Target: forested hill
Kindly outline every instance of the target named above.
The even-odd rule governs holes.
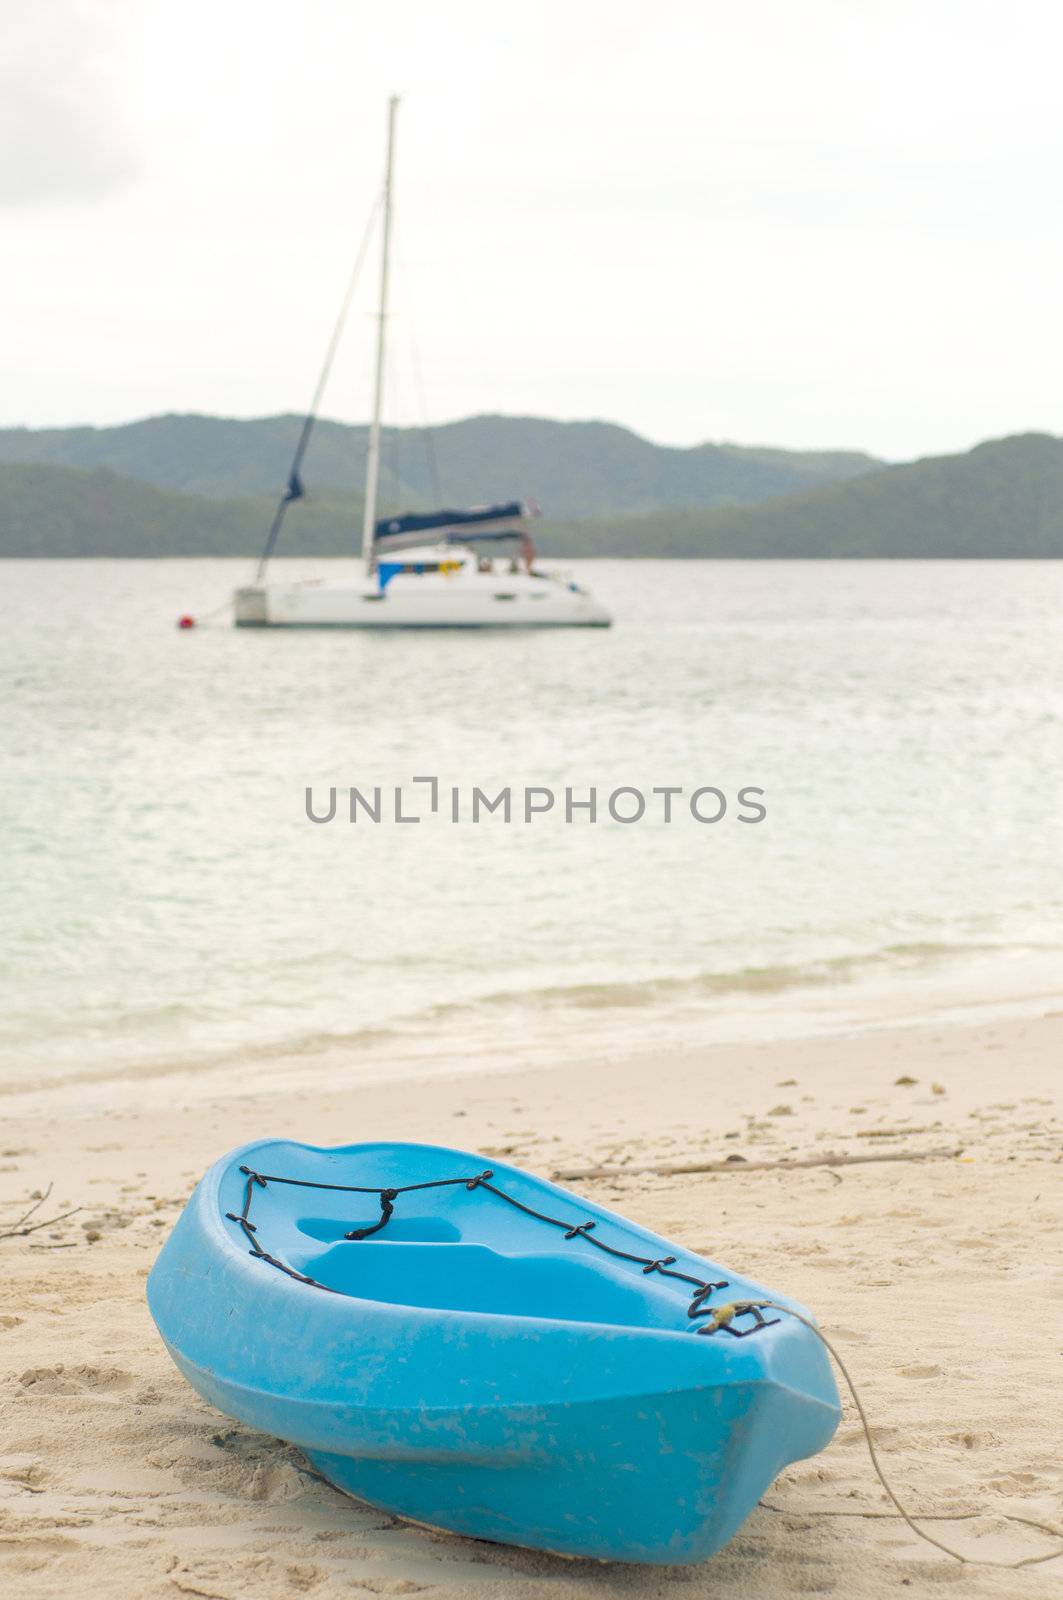
[[[196,555],[258,555],[275,508],[275,499],[246,497],[224,500],[165,491],[102,468],[89,471],[34,463],[0,464],[0,556],[47,557],[94,556],[137,557]],[[281,545],[280,554],[321,555],[353,554],[360,546],[360,503],[318,497],[298,503],[289,516],[289,538]]]
[[[1063,557],[1063,440],[1043,434],[1028,434],[985,443],[964,454],[881,468],[846,482],[793,493],[753,505],[681,505],[587,518],[546,518],[535,532],[542,553],[563,556],[784,557]],[[255,555],[260,551],[276,497],[249,495],[221,498],[168,491],[103,468],[80,470],[45,463],[0,463],[0,556],[102,556]],[[351,555],[360,543],[360,501],[357,494],[325,490],[291,506],[279,554]]]
[[[533,418],[481,416],[424,430],[385,430],[381,489],[389,509],[418,509],[439,504],[476,504],[519,497],[537,498],[551,516],[565,519],[673,507],[755,502],[819,484],[848,479],[881,465],[868,455],[842,452],[806,452],[712,444],[680,449],[657,445],[620,426],[598,422],[562,422]],[[37,462],[78,469],[102,468],[157,488],[218,499],[276,494],[285,480],[303,419],[283,416],[243,421],[195,415],[166,415],[118,427],[45,430],[0,429],[0,462]],[[363,492],[366,430],[321,420],[316,427],[301,475],[312,493]]]
[[[965,454],[928,458],[908,464],[887,467],[846,484],[829,486],[753,506],[682,510],[667,514],[591,520],[548,529],[547,548],[579,554],[750,557],[1063,557],[1063,440],[1046,434],[1027,434],[983,443]]]

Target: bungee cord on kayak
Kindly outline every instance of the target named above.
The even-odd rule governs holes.
[[[721,1321],[706,1304],[713,1292],[729,1287],[729,1280],[704,1280],[675,1269],[676,1256],[653,1258],[619,1249],[594,1234],[596,1220],[575,1222],[550,1216],[525,1204],[491,1182],[495,1173],[489,1168],[472,1176],[464,1175],[395,1187],[339,1185],[258,1172],[243,1164],[238,1170],[247,1177],[242,1212],[226,1212],[226,1218],[240,1226],[251,1244],[250,1254],[305,1284],[332,1293],[344,1293],[290,1267],[263,1247],[257,1225],[249,1219],[255,1187],[266,1188],[270,1183],[341,1192],[377,1195],[382,1215],[375,1224],[351,1230],[342,1237],[349,1242],[365,1240],[383,1231],[393,1215],[395,1200],[402,1194],[435,1188],[462,1187],[471,1192],[481,1188],[525,1214],[562,1231],[565,1241],[580,1239],[611,1256],[640,1266],[644,1275],[657,1274],[689,1284],[694,1289],[686,1314],[693,1321],[702,1321],[694,1332],[711,1335],[723,1330],[735,1338],[744,1338],[778,1322],[780,1318],[764,1318],[760,1305],[753,1302],[735,1302],[730,1308],[731,1315]],[[751,1318],[749,1326],[737,1328],[732,1325],[738,1316]]]

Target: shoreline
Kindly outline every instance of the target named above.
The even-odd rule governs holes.
[[[196,1398],[174,1370],[145,1310],[143,1278],[194,1182],[215,1157],[249,1138],[274,1134],[322,1144],[383,1138],[430,1140],[513,1161],[549,1175],[568,1168],[728,1161],[729,1171],[662,1175],[633,1171],[573,1184],[601,1203],[811,1306],[854,1370],[886,1470],[912,1508],[957,1517],[947,1536],[971,1555],[1010,1560],[1052,1548],[1048,1536],[1009,1517],[1061,1528],[1059,1438],[1051,1407],[1030,1400],[1052,1392],[1061,1320],[1061,1011],[1033,1018],[877,1029],[851,1035],[617,1055],[607,1062],[421,1078],[303,1084],[283,1090],[253,1086],[190,1103],[25,1118],[9,1126],[0,1167],[1,1216],[53,1180],[44,1216],[79,1205],[78,1214],[30,1238],[2,1241],[9,1287],[0,1332],[5,1357],[0,1558],[18,1592],[38,1600],[119,1592],[150,1600],[182,1593],[274,1600],[304,1591],[323,1600],[369,1592],[568,1600],[592,1591],[660,1597],[677,1581],[694,1597],[740,1592],[744,1600],[836,1591],[848,1600],[883,1600],[907,1580],[915,1592],[959,1578],[965,1597],[1013,1597],[1015,1574],[957,1565],[916,1541],[887,1511],[850,1405],[830,1450],[787,1471],[733,1542],[707,1565],[681,1569],[610,1568],[496,1547],[415,1528],[347,1500],[308,1476],[295,1451],[224,1419]],[[962,1148],[962,1158],[792,1169],[758,1164],[876,1150],[922,1154],[937,1147]],[[1059,1563],[1024,1571],[1021,1592],[1033,1600],[1058,1592]]]
[[[491,1073],[550,1072],[576,1058],[589,1068],[657,1052],[691,1055],[716,1048],[781,1047],[801,1041],[829,1041],[902,1030],[970,1028],[1005,1021],[1034,1021],[1063,1007],[1055,950],[1022,948],[924,960],[908,969],[849,979],[833,976],[774,984],[770,972],[720,991],[718,1006],[681,1007],[671,992],[689,982],[682,978],[574,987],[595,991],[592,1002],[549,1008],[539,991],[530,991],[527,1012],[501,1006],[504,994],[427,1008],[423,1017],[404,1016],[391,1023],[368,1024],[345,1035],[313,1034],[262,1042],[242,1041],[191,1054],[158,1053],[64,1072],[23,1084],[0,1069],[0,1111],[13,1121],[49,1115],[92,1117],[104,1099],[112,1111],[178,1098],[194,1102],[241,1097],[267,1088],[274,1093],[316,1092],[338,1077],[348,1086],[368,1088],[396,1080],[414,1083],[481,1075],[484,1059],[494,1053],[504,1059]],[[653,988],[658,981],[665,993],[642,1004],[598,1000],[598,991]],[[440,1011],[479,1022],[475,1033],[443,1021]]]

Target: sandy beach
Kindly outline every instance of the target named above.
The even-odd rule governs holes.
[[[205,0],[56,0],[1,9],[8,329],[0,429],[0,839],[0,1600],[538,1600],[1063,1599],[1063,422],[1050,348],[1059,313],[1059,6],[619,4],[212,4]]]
[[[1058,1404],[1053,1402],[1063,1324],[1059,1063],[1063,1056],[1063,1010],[1034,1017],[735,1047],[531,1073],[471,1072],[458,1078],[322,1085],[280,1095],[257,1092],[252,1072],[228,1077],[223,1094],[153,1113],[115,1110],[99,1117],[65,1116],[58,1091],[53,1114],[6,1122],[0,1176],[5,1227],[50,1183],[54,1187],[33,1221],[78,1207],[64,1222],[0,1242],[4,1272],[0,1566],[8,1594],[23,1596],[249,1597],[411,1594],[555,1599],[587,1593],[741,1595],[744,1600],[833,1593],[855,1600],[899,1593],[1042,1597],[1059,1592],[1063,1562],[1012,1572],[961,1565],[917,1541],[891,1511],[873,1474],[852,1404],[829,1451],[787,1471],[735,1539],[716,1559],[694,1568],[607,1567],[507,1549],[412,1527],[343,1497],[312,1475],[293,1449],[232,1423],[203,1404],[173,1369],[146,1311],[143,1279],[201,1170],[238,1141],[270,1133],[326,1144],[372,1137],[427,1139],[505,1157],[550,1176],[584,1168],[728,1162],[733,1171],[572,1180],[573,1187],[659,1231],[804,1300],[845,1355],[866,1403],[885,1468],[912,1509],[942,1518],[930,1530],[977,1558],[1007,1561],[1050,1551],[1062,1525]],[[762,1171],[755,1162],[943,1151],[926,1159]]]

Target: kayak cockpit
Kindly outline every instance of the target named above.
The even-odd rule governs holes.
[[[646,1282],[642,1275],[622,1274],[607,1262],[548,1251],[535,1254],[510,1255],[482,1243],[405,1241],[375,1237],[359,1242],[343,1241],[321,1250],[290,1251],[289,1263],[325,1287],[358,1299],[430,1309],[671,1329],[682,1327],[687,1295]]]
[[[446,1312],[668,1332],[686,1337],[699,1331],[720,1292],[742,1299],[756,1299],[757,1286],[722,1273],[706,1277],[704,1261],[654,1249],[655,1241],[630,1223],[587,1211],[577,1215],[544,1210],[544,1183],[510,1171],[502,1188],[491,1169],[465,1173],[439,1169],[441,1152],[419,1150],[407,1183],[394,1187],[396,1147],[383,1171],[371,1146],[365,1162],[342,1174],[354,1182],[342,1183],[306,1150],[302,1172],[262,1173],[246,1165],[226,1174],[218,1199],[229,1245],[306,1284],[358,1302],[425,1312]]]

